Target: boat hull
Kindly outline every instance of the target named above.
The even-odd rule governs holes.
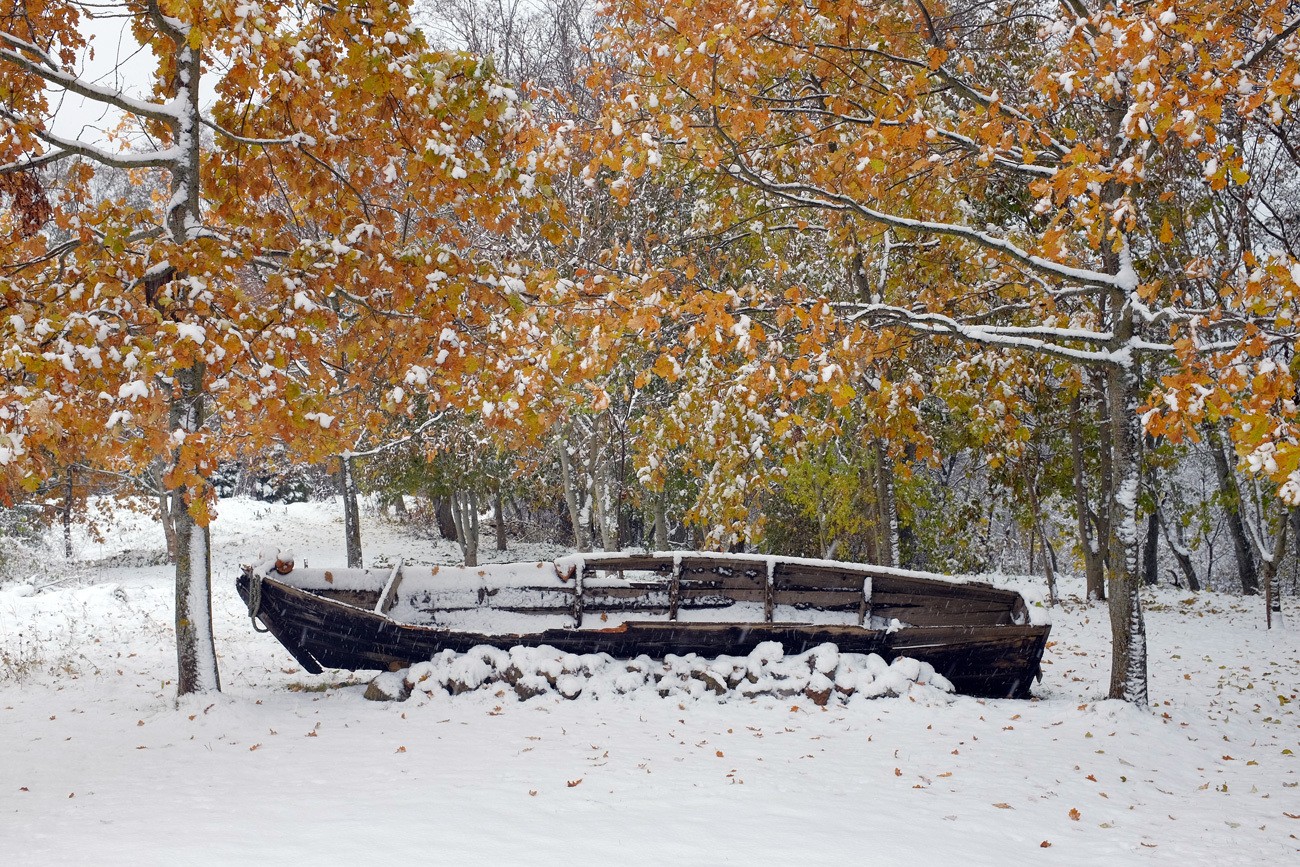
[[[524,634],[488,634],[403,624],[375,612],[349,605],[270,579],[262,579],[257,617],[309,673],[319,673],[325,668],[395,670],[428,659],[442,650],[464,652],[482,644],[502,648],[548,645],[573,653],[607,653],[616,657],[683,655],[746,655],[762,642],[779,641],[788,654],[799,653],[824,643],[835,643],[843,653],[876,653],[888,661],[905,655],[928,663],[949,680],[959,692],[980,697],[1028,698],[1033,680],[1038,677],[1050,627],[1045,625],[914,626],[892,631],[849,625],[635,621],[610,629],[552,629]],[[247,574],[237,578],[238,593],[248,602],[251,579]]]

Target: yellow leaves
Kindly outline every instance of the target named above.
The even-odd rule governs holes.
[[[680,367],[675,359],[670,355],[664,354],[657,359],[653,367],[654,373],[664,379],[673,382],[677,380],[680,375]]]

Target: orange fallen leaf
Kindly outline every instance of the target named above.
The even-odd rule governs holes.
[[[405,746],[400,746],[396,749],[395,753],[404,753],[407,751]]]
[[[569,789],[577,786],[583,782],[583,778],[579,778],[579,779],[567,781],[566,785]]]
[[[1048,848],[1052,845],[1049,841],[1045,840],[1039,844],[1041,848]]]
[[[717,750],[715,754],[718,758],[724,757],[724,752],[720,750]]]
[[[260,748],[261,744],[259,743],[255,743],[249,747],[249,751],[255,751]]]
[[[1081,815],[1080,811],[1076,808],[1071,808],[1068,814],[1071,820],[1075,821],[1079,821],[1081,819]]]
[[[1097,782],[1097,778],[1092,774],[1086,775],[1086,779],[1093,782]]]
[[[993,806],[999,809],[1014,809],[1010,804],[1003,802],[993,804]]]
[[[902,772],[900,768],[896,767],[894,770],[894,773],[896,777],[900,777],[902,776]]]

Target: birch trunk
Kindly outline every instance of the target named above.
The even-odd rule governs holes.
[[[1147,654],[1145,627],[1140,597],[1139,550],[1136,511],[1140,481],[1138,458],[1139,436],[1137,410],[1139,400],[1137,376],[1129,366],[1113,365],[1107,369],[1106,381],[1109,416],[1111,468],[1115,484],[1108,523],[1110,528],[1108,589],[1112,642],[1112,668],[1109,697],[1145,707],[1148,703]],[[1117,340],[1126,344],[1132,335],[1132,323],[1120,319]]]
[[[1284,514],[1280,520],[1271,555],[1264,561],[1263,578],[1265,591],[1266,627],[1270,629],[1284,627],[1284,622],[1281,604],[1280,567],[1286,550],[1289,525],[1289,514]]]
[[[478,501],[476,493],[472,490],[453,492],[451,499],[452,511],[456,526],[457,540],[462,550],[464,565],[470,567],[478,565],[479,533]]]
[[[666,493],[661,491],[654,495],[654,546],[656,551],[666,551],[670,548],[666,501]]]
[[[874,445],[875,452],[877,500],[880,519],[880,554],[882,565],[899,567],[898,524],[893,481],[892,464],[881,441],[876,441]]]
[[[574,546],[581,552],[591,552],[591,538],[587,519],[588,515],[585,500],[585,494],[575,477],[570,445],[572,428],[567,426],[565,432],[561,437],[559,443],[559,453],[561,464],[561,478],[564,489],[565,500],[569,513],[574,535]]]
[[[363,564],[363,557],[359,511],[358,494],[351,458],[340,456],[339,463],[338,482],[343,504],[345,537],[347,564],[349,568],[360,568]]]
[[[62,521],[64,544],[65,559],[70,559],[73,555],[72,532],[72,519],[75,481],[74,477],[75,469],[70,465],[66,471],[66,481],[64,503],[62,514]]]
[[[187,494],[197,501],[207,494],[201,489],[189,491],[182,485],[169,492],[173,502],[177,550],[175,569],[175,622],[178,670],[177,697],[198,692],[220,691],[220,686],[212,627],[211,604],[210,536],[208,527],[198,523],[186,505]],[[204,423],[203,365],[198,363],[175,374],[170,409],[171,428],[193,436]]]

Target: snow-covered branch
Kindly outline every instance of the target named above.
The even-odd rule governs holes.
[[[67,151],[53,150],[39,156],[0,165],[0,175],[19,173],[43,167],[76,155]]]
[[[1076,348],[1068,343],[1103,344],[1113,339],[1113,334],[1079,329],[1054,328],[1049,326],[1028,327],[976,325],[962,322],[943,314],[914,311],[893,305],[842,303],[833,306],[850,313],[850,320],[874,319],[892,321],[919,332],[948,335],[970,342],[999,347],[1027,350],[1078,363],[1093,364],[1124,364],[1133,349],[1127,345],[1118,351]]]
[[[1239,68],[1248,69],[1255,65],[1287,39],[1300,30],[1300,15],[1297,15],[1283,25],[1281,29],[1257,48],[1246,55],[1238,64]]]
[[[49,54],[34,44],[8,33],[0,31],[0,41],[5,47],[0,47],[0,60],[8,61],[56,86],[99,103],[109,105],[131,114],[165,123],[175,123],[178,118],[178,110],[172,107],[130,97],[118,90],[93,84],[60,69]]]
[[[869,221],[899,229],[958,238],[1004,255],[1040,273],[1062,280],[1110,289],[1127,289],[1123,276],[1063,264],[1031,253],[1008,240],[963,224],[912,219],[877,210],[847,195],[831,191],[810,183],[777,181],[764,175],[739,158],[728,169],[738,179],[790,202],[810,207],[852,213]]]
[[[207,118],[199,118],[202,124],[222,136],[238,143],[251,146],[302,145],[310,145],[316,143],[312,137],[304,133],[295,133],[288,136],[276,138],[259,138],[242,136],[227,129]]]
[[[346,460],[356,458],[370,457],[392,451],[419,438],[423,433],[445,417],[445,413],[440,412],[431,416],[420,424],[409,434],[363,451],[346,451],[340,456]]]

